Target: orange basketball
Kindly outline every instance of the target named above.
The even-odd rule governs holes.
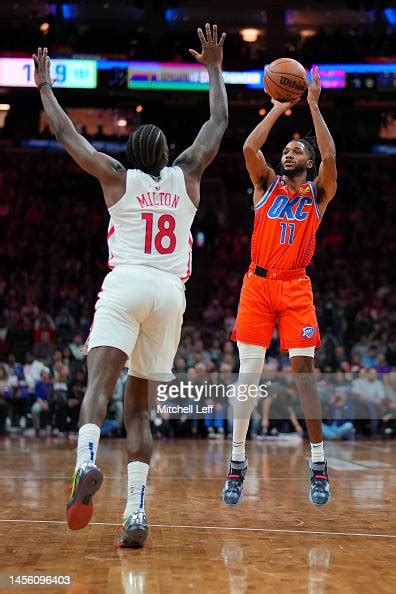
[[[307,87],[306,72],[303,66],[296,60],[288,58],[281,58],[276,60],[266,67],[264,73],[264,90],[273,98],[279,101],[292,101],[300,97]]]

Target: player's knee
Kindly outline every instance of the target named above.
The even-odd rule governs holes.
[[[304,373],[308,374],[309,373],[313,373],[314,369],[314,362],[313,358],[306,356],[296,356],[291,359],[292,368],[294,373],[299,373],[303,374]]]

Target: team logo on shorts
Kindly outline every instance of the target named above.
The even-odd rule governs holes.
[[[315,327],[311,326],[307,326],[302,328],[302,337],[307,338],[312,338],[312,335],[313,337],[315,331]]]

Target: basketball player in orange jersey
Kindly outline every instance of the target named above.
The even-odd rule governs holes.
[[[238,344],[240,360],[239,384],[258,384],[263,370],[266,350],[269,346],[276,321],[278,325],[282,350],[288,350],[306,420],[311,446],[310,472],[311,481],[309,498],[313,504],[323,505],[330,499],[330,493],[326,461],[324,455],[321,422],[321,407],[314,380],[314,351],[320,344],[320,340],[310,279],[304,272],[314,253],[316,232],[327,207],[335,195],[337,184],[335,145],[318,106],[321,87],[318,69],[314,67],[311,72],[312,78],[307,98],[313,121],[321,160],[318,175],[315,176],[315,149],[306,139],[290,141],[283,150],[280,176],[268,165],[261,151],[270,131],[276,122],[293,103],[281,103],[272,99],[273,108],[248,137],[243,147],[247,168],[254,186],[255,221],[251,245],[252,262],[244,278],[237,317],[232,337]],[[245,443],[250,417],[254,403],[237,403],[234,412],[233,441],[230,468],[223,491],[223,499],[226,504],[236,504],[242,499],[243,481],[247,471]]]
[[[156,125],[143,125],[129,137],[127,148],[130,170],[109,156],[99,152],[77,132],[73,124],[58,103],[51,89],[50,63],[46,47],[34,56],[35,78],[50,125],[58,140],[80,167],[100,180],[106,205],[111,216],[108,235],[111,272],[106,276],[95,309],[95,316],[88,343],[88,385],[81,408],[77,455],[71,495],[67,507],[67,522],[70,529],[77,530],[87,526],[93,511],[92,498],[102,483],[102,471],[95,465],[101,427],[119,375],[128,362],[129,372],[124,395],[124,420],[127,433],[128,473],[128,493],[119,545],[130,547],[143,547],[147,538],[148,524],[144,509],[144,496],[152,449],[152,440],[148,416],[148,380],[171,380],[173,361],[179,342],[185,304],[184,284],[191,272],[191,227],[200,199],[200,183],[203,172],[216,156],[228,121],[227,98],[221,70],[225,33],[217,40],[217,25],[206,24],[206,35],[198,28],[198,35],[202,45],[201,53],[189,50],[196,60],[207,67],[210,86],[209,96],[210,116],[191,145],[168,167],[168,147],[165,135]]]

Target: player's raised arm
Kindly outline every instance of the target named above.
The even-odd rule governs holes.
[[[334,141],[323,117],[319,109],[318,102],[321,89],[318,66],[312,68],[311,72],[312,80],[308,88],[308,94],[307,99],[311,113],[314,125],[316,138],[321,158],[321,163],[319,169],[319,173],[315,181],[315,185],[317,190],[318,202],[322,214],[336,193],[337,185],[336,150]]]
[[[50,74],[50,59],[46,48],[38,48],[37,54],[33,54],[35,69],[34,76],[36,84],[40,92],[42,103],[52,129],[58,142],[63,145],[65,149],[82,169],[99,179],[102,185],[106,187],[119,180],[121,175],[125,175],[125,169],[121,163],[107,155],[99,152],[81,135],[77,132],[72,122],[59,104],[52,91],[52,86]]]
[[[282,114],[298,101],[290,102],[282,102],[272,99],[273,107],[265,117],[253,130],[247,138],[243,146],[243,151],[247,168],[253,184],[260,190],[266,190],[271,184],[275,177],[275,172],[267,163],[261,149],[265,143],[272,128]]]
[[[187,176],[199,183],[202,174],[218,153],[221,141],[228,124],[228,104],[226,91],[221,69],[223,57],[223,45],[225,37],[224,32],[218,42],[217,26],[213,24],[213,29],[206,23],[206,37],[201,29],[198,29],[198,35],[202,45],[201,53],[191,49],[189,50],[198,62],[205,65],[208,71],[210,88],[209,92],[210,114],[209,120],[205,122],[192,145],[177,157],[173,165],[179,165]]]

